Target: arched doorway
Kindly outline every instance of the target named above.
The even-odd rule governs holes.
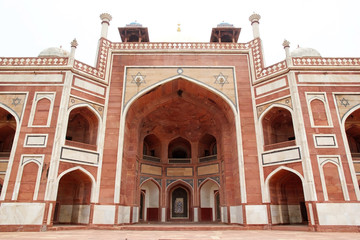
[[[4,109],[0,107],[0,158],[1,162],[0,169],[0,194],[1,194],[3,186],[3,182],[4,182],[11,151],[12,149],[17,125],[16,121],[14,117],[11,113]]]
[[[192,220],[192,213],[190,210],[192,207],[191,194],[190,190],[184,185],[180,184],[175,186],[170,189],[168,199],[169,197],[169,220],[171,221],[182,220],[180,221],[188,220]]]
[[[240,198],[229,197],[227,201],[223,200],[226,194],[240,196],[239,172],[235,118],[232,108],[223,98],[206,88],[185,79],[179,78],[170,81],[148,91],[129,104],[125,113],[122,165],[120,196],[120,204],[130,206],[136,206],[140,208],[144,197],[141,185],[144,179],[152,178],[159,183],[160,198],[159,210],[162,221],[176,220],[176,214],[170,215],[171,201],[172,197],[168,190],[169,186],[180,180],[191,187],[185,189],[189,196],[199,196],[199,188],[194,186],[199,180],[211,177],[218,179],[220,187],[224,189],[219,196],[219,201],[223,205],[240,205]],[[200,199],[196,197],[185,206],[189,206],[187,216],[182,216],[182,221],[193,221],[195,212],[199,209]],[[226,191],[227,181],[230,189]],[[139,214],[143,213],[145,218],[145,213],[139,210]],[[196,192],[191,192],[194,188]],[[178,198],[177,203],[181,202]]]
[[[53,221],[54,224],[89,224],[90,210],[90,206],[92,186],[92,180],[87,174],[80,170],[75,170],[69,172],[62,176],[59,182],[58,189],[57,197]]]
[[[271,176],[269,181],[270,201],[270,207],[272,219],[272,224],[308,224],[308,219],[303,189],[302,181],[299,176],[292,172],[287,170],[282,169]]]
[[[149,180],[142,184],[140,194],[140,214],[139,219],[145,221],[158,221],[160,220],[159,215],[160,217],[159,206],[160,197],[159,192],[159,187],[151,180]]]
[[[200,192],[200,220],[203,221],[215,221],[220,217],[219,214],[220,209],[219,202],[220,201],[219,188],[217,184],[211,180],[207,180],[204,184],[201,185]]]

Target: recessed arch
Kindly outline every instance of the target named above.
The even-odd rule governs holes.
[[[178,79],[183,79],[205,88],[210,91],[222,98],[225,102],[227,102],[233,112],[235,118],[236,117],[237,111],[237,107],[225,94],[218,90],[200,81],[190,77],[183,75],[180,76],[176,76],[164,79],[152,85],[141,90],[136,94],[127,102],[125,104],[123,111],[124,116],[126,117],[127,113],[128,110],[133,103],[142,96],[146,94],[156,88],[164,84],[172,81]]]
[[[95,202],[95,189],[96,181],[92,174],[82,167],[80,166],[75,166],[77,167],[70,168],[62,172],[57,178],[57,183],[56,188],[58,188],[59,183],[61,179],[65,174],[78,170],[82,172],[88,176],[91,180],[92,185],[91,192],[91,202]]]
[[[99,114],[91,105],[87,104],[77,104],[68,109],[68,113],[67,120],[68,118],[66,129],[66,136],[67,144],[73,145],[71,144],[79,145],[75,143],[86,144],[96,146],[98,141],[100,126],[101,122],[101,118]],[[84,147],[82,144],[80,147]]]
[[[259,120],[261,128],[262,136],[262,140],[265,151],[278,148],[296,145],[295,139],[296,139],[294,126],[293,119],[293,113],[292,109],[285,105],[279,104],[273,104],[265,110],[260,116]]]
[[[297,171],[291,168],[284,166],[280,166],[271,172],[266,178],[264,183],[265,187],[264,191],[265,193],[265,202],[270,202],[270,195],[269,186],[269,182],[272,176],[279,172],[279,171],[283,170],[291,172],[295,174],[301,179],[302,185],[304,188],[304,177]],[[306,200],[307,200],[306,191],[304,191],[305,199]]]
[[[53,218],[54,223],[65,224],[90,224],[90,206],[91,202],[94,202],[94,193],[95,183],[94,179],[90,173],[81,167],[77,166],[77,167],[72,168],[65,171],[60,174],[57,179],[57,192],[56,203]]]
[[[308,224],[308,220],[307,209],[306,209],[303,179],[298,174],[295,170],[291,171],[285,167],[281,168],[281,167],[273,171],[266,180],[269,200],[270,205],[270,209],[272,224]]]

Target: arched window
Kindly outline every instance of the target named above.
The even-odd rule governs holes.
[[[96,146],[97,140],[98,124],[98,120],[95,114],[90,110],[86,107],[80,107],[72,110],[69,115],[67,131],[66,135],[67,145],[73,145],[79,147],[89,147],[89,145]],[[80,143],[82,144],[75,144]]]
[[[191,146],[190,142],[180,136],[169,143],[168,152],[169,163],[189,163],[191,159]]]
[[[151,135],[147,135],[144,139],[143,146],[143,159],[153,161],[160,162],[161,147],[161,143],[159,139],[153,134],[149,134]]]
[[[213,136],[209,134],[205,134],[200,140],[198,146],[199,161],[202,162],[204,162],[217,159],[217,147],[216,138]]]
[[[266,113],[262,120],[263,133],[264,137],[264,151],[268,150],[295,145],[295,137],[292,118],[291,113],[287,109],[278,107],[274,107]]]

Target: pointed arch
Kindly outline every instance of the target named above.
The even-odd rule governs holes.
[[[308,199],[305,189],[304,181],[304,177],[297,171],[291,168],[284,166],[280,166],[271,172],[267,177],[264,183],[265,187],[264,189],[265,195],[265,201],[263,202],[270,202],[270,179],[278,172],[283,170],[288,171],[297,175],[300,179],[304,190],[305,200]]]
[[[94,108],[94,107],[87,103],[82,103],[71,106],[68,110],[67,113],[66,137],[66,142],[69,146],[74,144],[79,147],[86,147],[97,146],[100,133],[101,125],[101,117],[99,113]],[[81,125],[77,127],[76,123]],[[77,123],[74,119],[78,119]],[[72,116],[72,119],[69,118]]]
[[[96,181],[92,174],[82,167],[81,166],[78,166],[71,168],[64,171],[57,177],[56,188],[57,189],[58,189],[61,178],[68,173],[78,170],[80,171],[89,177],[91,181],[91,195],[90,200],[91,202],[95,202],[96,201],[95,196],[95,191]]]
[[[285,147],[296,145],[296,139],[294,126],[293,119],[293,110],[289,107],[285,105],[274,103],[269,107],[260,115],[259,119],[260,127],[262,134],[262,142],[264,147],[264,151]]]
[[[17,144],[13,144],[18,142],[18,139],[20,131],[20,118],[14,110],[6,105],[2,103],[0,103],[0,111],[3,110],[9,114],[10,114],[13,119],[15,120],[15,125],[16,123],[15,129],[12,128],[14,127],[4,126],[4,127],[8,128],[9,131],[11,127],[11,131],[14,130],[14,134],[10,136],[12,139],[11,148],[9,152],[5,154],[8,158],[8,161],[6,169],[5,176],[3,180],[2,189],[0,193],[0,200],[4,200],[5,198],[6,193],[10,176],[9,171],[12,167],[13,162]]]
[[[126,103],[125,102],[125,106],[123,109],[123,113],[125,117],[126,115],[128,110],[133,103],[142,96],[154,89],[164,84],[180,78],[186,80],[206,89],[221,97],[224,101],[228,103],[233,112],[235,118],[237,111],[237,107],[225,94],[211,86],[193,78],[183,75],[177,75],[172,77],[171,77],[160,81],[156,83],[141,90],[136,94]],[[123,94],[123,104],[124,102],[124,98],[125,96]]]

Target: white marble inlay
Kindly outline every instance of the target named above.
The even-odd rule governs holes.
[[[267,164],[279,162],[296,160],[300,160],[301,158],[299,148],[294,148],[290,149],[287,149],[279,150],[262,154],[263,162],[263,164]]]
[[[324,83],[328,82],[332,83],[337,82],[359,82],[360,78],[360,75],[350,74],[299,74],[298,76],[299,82],[309,82]]]
[[[316,203],[316,207],[320,225],[344,225],[353,226],[360,225],[360,218],[358,214],[356,214],[360,212],[360,203]]]
[[[262,86],[256,88],[256,95],[259,95],[272,91],[286,86],[286,82],[285,78],[281,78],[283,79],[278,80]]]
[[[314,137],[315,147],[321,148],[322,147],[337,147],[336,138],[337,137],[333,134],[329,135],[321,134],[314,134]]]
[[[246,216],[246,220],[247,224],[268,224],[267,209],[266,205],[247,205],[245,206]]]
[[[63,147],[62,150],[61,155],[61,159],[73,161],[78,161],[87,163],[96,164],[98,163],[98,154],[96,153],[74,149],[67,148]]]
[[[25,138],[26,140],[24,144],[24,147],[46,147],[47,139],[48,134],[27,134]]]
[[[105,90],[104,88],[99,86],[86,81],[82,80],[78,78],[75,78],[74,85],[76,86],[87,90],[98,94],[100,95],[104,95],[105,94]]]
[[[234,223],[243,224],[243,215],[242,206],[230,206],[230,223]]]
[[[96,224],[114,224],[115,222],[115,206],[113,205],[95,205],[94,208],[93,223]]]
[[[45,208],[45,203],[2,203],[0,206],[0,225],[42,225],[43,219]]]
[[[126,223],[130,223],[130,207],[128,206],[119,206],[118,209],[118,222],[119,224]]]
[[[55,74],[0,74],[0,82],[47,82],[61,82],[63,79],[63,75]]]

